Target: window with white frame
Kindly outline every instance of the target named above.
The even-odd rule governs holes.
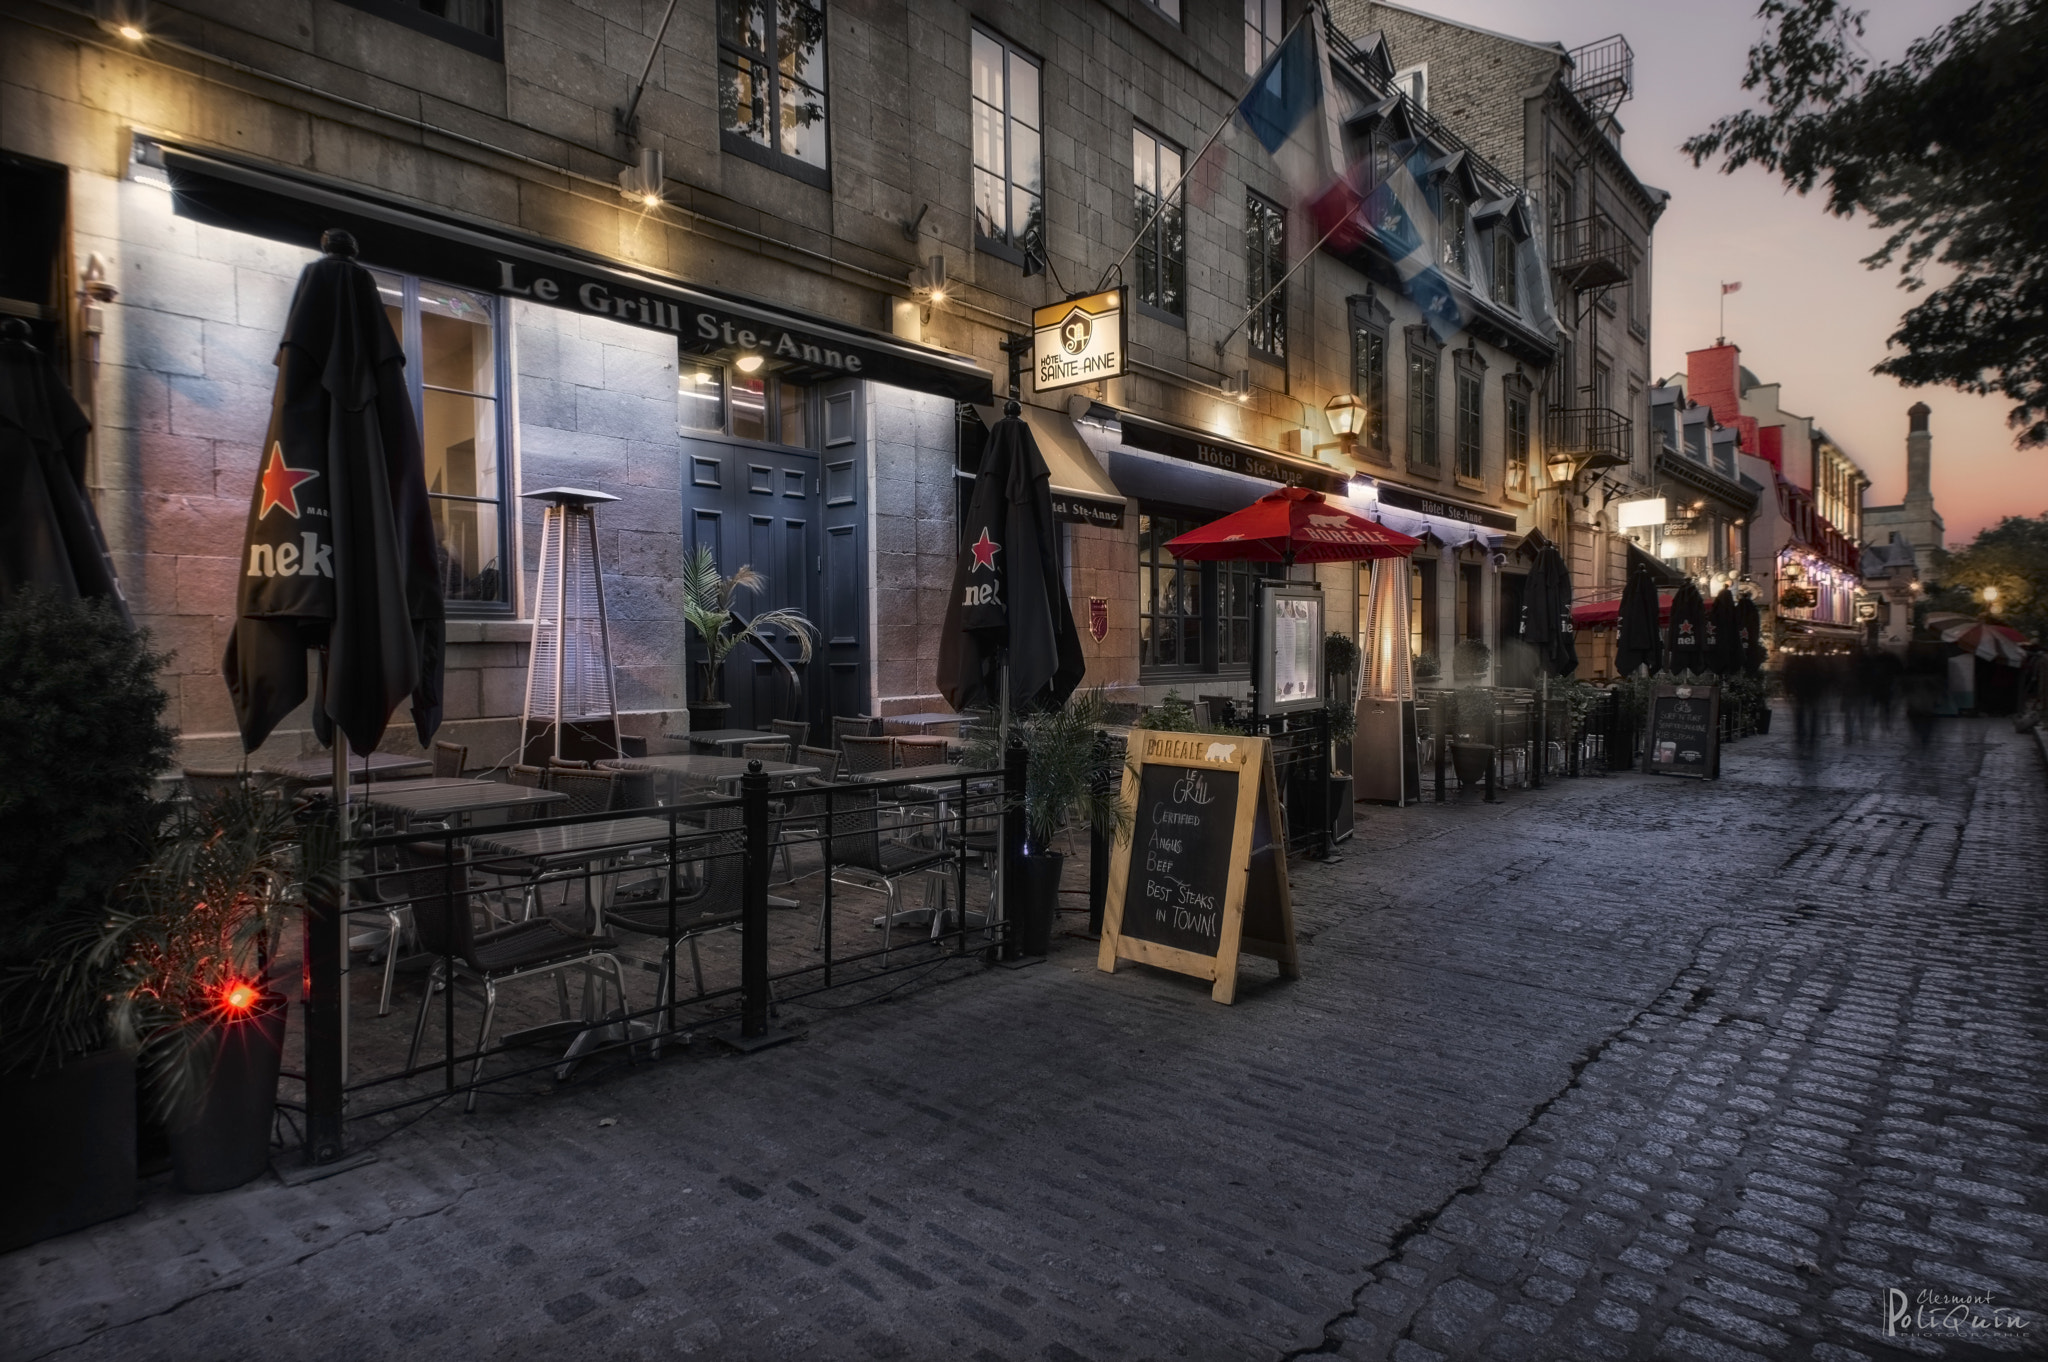
[[[1134,194],[1137,221],[1143,230],[1134,253],[1137,302],[1175,319],[1185,315],[1185,251],[1182,174],[1183,155],[1180,149],[1140,128],[1133,128]],[[1161,196],[1171,191],[1172,198],[1161,212]]]
[[[1244,0],[1244,53],[1246,74],[1256,74],[1278,45],[1283,35],[1281,0]]]
[[[1426,327],[1409,327],[1406,332],[1408,365],[1407,384],[1407,462],[1411,468],[1434,475],[1440,466],[1439,390],[1441,346]]]
[[[1491,295],[1495,302],[1513,311],[1518,311],[1520,306],[1519,244],[1506,224],[1502,223],[1492,231],[1493,259]]]
[[[1286,226],[1284,210],[1254,193],[1246,201],[1247,305],[1252,311],[1246,334],[1251,347],[1274,359],[1284,359],[1287,345],[1285,288],[1279,287],[1286,274],[1285,246]]]
[[[1462,277],[1469,276],[1468,207],[1462,192],[1446,184],[1441,193],[1442,264]]]
[[[1001,39],[977,28],[972,34],[972,134],[974,165],[974,216],[977,247],[1020,264],[1030,255],[1042,256],[1044,227],[1040,80],[1040,64]]]
[[[829,185],[826,104],[826,22],[822,0],[718,0],[718,49],[722,142],[723,149],[821,186]]]
[[[510,607],[506,513],[505,417],[499,397],[502,387],[499,300],[490,295],[393,272],[372,270],[387,314],[405,352],[405,379],[421,430],[427,491],[436,545],[437,569],[445,601],[463,610],[485,614]]]

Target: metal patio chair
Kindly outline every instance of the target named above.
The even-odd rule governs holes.
[[[792,748],[809,742],[811,725],[808,721],[799,719],[775,719],[770,721],[768,727],[774,732],[788,739]]]
[[[893,737],[851,736],[842,737],[840,744],[842,758],[841,769],[847,776],[885,772],[895,767],[897,739]]]
[[[829,820],[828,847],[835,883],[881,891],[888,898],[883,920],[885,964],[893,942],[894,918],[900,910],[900,885],[905,879],[932,874],[953,861],[949,851],[882,839],[880,825],[881,807],[877,791],[842,787],[832,792],[832,812]],[[818,923],[818,949],[824,949],[826,925],[822,903]]]
[[[407,1060],[408,1071],[415,1067],[438,984],[469,989],[483,1004],[466,1110],[473,1113],[501,985],[531,978],[554,977],[562,1017],[568,1020],[569,1006],[564,971],[579,970],[585,974],[585,1021],[592,1021],[591,986],[603,971],[617,989],[620,1013],[630,1011],[614,939],[600,933],[578,933],[545,916],[482,933],[475,930],[476,898],[487,890],[472,875],[467,848],[458,844],[431,842],[398,845],[399,878],[422,948],[435,957],[427,978]]]
[[[705,831],[692,833],[678,854],[699,862],[702,868],[687,896],[678,898],[672,915],[666,896],[666,874],[661,872],[621,886],[603,911],[600,931],[633,933],[688,947],[698,998],[707,992],[697,938],[741,921],[745,837],[740,809],[721,806],[704,810]],[[636,962],[660,977],[655,1004],[657,1011],[668,1004],[673,982],[664,958]],[[654,1057],[659,1058],[659,1043],[655,1044]]]
[[[433,775],[438,778],[461,778],[467,761],[468,746],[443,740],[435,740],[431,754]]]

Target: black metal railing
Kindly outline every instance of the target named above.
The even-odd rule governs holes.
[[[1574,292],[1585,292],[1625,283],[1633,277],[1639,262],[1639,250],[1628,235],[1608,214],[1596,212],[1591,215],[1554,224],[1551,236],[1551,264],[1559,279]]]
[[[1633,52],[1624,35],[1616,34],[1572,50],[1569,55],[1573,67],[1567,79],[1567,86],[1586,108],[1597,116],[1610,114],[1633,94]]]
[[[1546,456],[1567,455],[1573,460],[1575,474],[1627,465],[1631,462],[1633,445],[1633,420],[1629,415],[1604,407],[1552,408],[1545,412],[1544,431]]]
[[[306,828],[304,1062],[286,1068],[304,1084],[303,1108],[308,1162],[342,1158],[349,1126],[458,1096],[510,1088],[551,1071],[560,1082],[579,1065],[608,1058],[639,1062],[708,1034],[747,1050],[774,1041],[773,1018],[803,1000],[954,961],[1016,956],[1017,934],[996,908],[997,867],[1022,855],[1023,753],[1003,769],[923,777],[875,777],[781,788],[758,768],[740,779],[737,796],[697,793],[639,807],[476,826],[380,826],[348,842],[345,873],[338,873],[332,808],[317,804]],[[898,919],[929,913],[929,929],[913,941],[897,936]],[[350,967],[351,948],[397,953],[375,968]],[[856,923],[882,907],[880,944],[845,916],[850,902]],[[778,859],[799,897],[776,900]],[[550,975],[558,1017],[537,1016]],[[925,887],[923,905],[901,907],[905,889]],[[970,880],[986,881],[986,897],[970,893]],[[583,997],[571,1016],[572,981]]]

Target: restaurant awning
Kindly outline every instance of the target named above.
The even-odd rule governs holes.
[[[1621,600],[1619,597],[1573,605],[1572,616],[1574,628],[1579,630],[1617,627]],[[1659,625],[1668,625],[1673,592],[1662,591],[1658,593]]]
[[[1055,518],[1060,520],[1120,529],[1127,500],[1065,413],[1020,403],[1020,417],[1029,429],[1048,466]],[[1001,416],[1000,408],[994,405],[976,405],[974,409],[985,427],[992,429]]]
[[[566,245],[366,192],[356,187],[146,138],[140,150],[169,177],[176,215],[223,228],[314,249],[327,228],[341,228],[355,235],[363,262],[428,275],[439,281],[674,334],[681,349],[694,352],[737,347],[762,353],[777,365],[815,377],[859,378],[971,402],[988,402],[992,396],[992,376],[971,358],[679,280],[643,266],[622,264]]]

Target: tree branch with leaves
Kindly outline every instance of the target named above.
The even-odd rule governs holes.
[[[1865,13],[1836,0],[1765,0],[1757,12],[1769,31],[1750,51],[1742,89],[1761,93],[1763,106],[1726,117],[1683,144],[1696,166],[1718,158],[1727,174],[1753,164],[1774,172],[1802,196],[1823,187],[1830,214],[1868,217],[1885,242],[1863,262],[1873,270],[1897,263],[1903,289],[1926,296],[1904,314],[1876,371],[1909,386],[1943,385],[2013,401],[2008,417],[2021,447],[2048,445],[2048,175],[2048,99],[2048,0],[1986,0],[1912,45],[1900,62],[1877,64],[1861,48]]]

